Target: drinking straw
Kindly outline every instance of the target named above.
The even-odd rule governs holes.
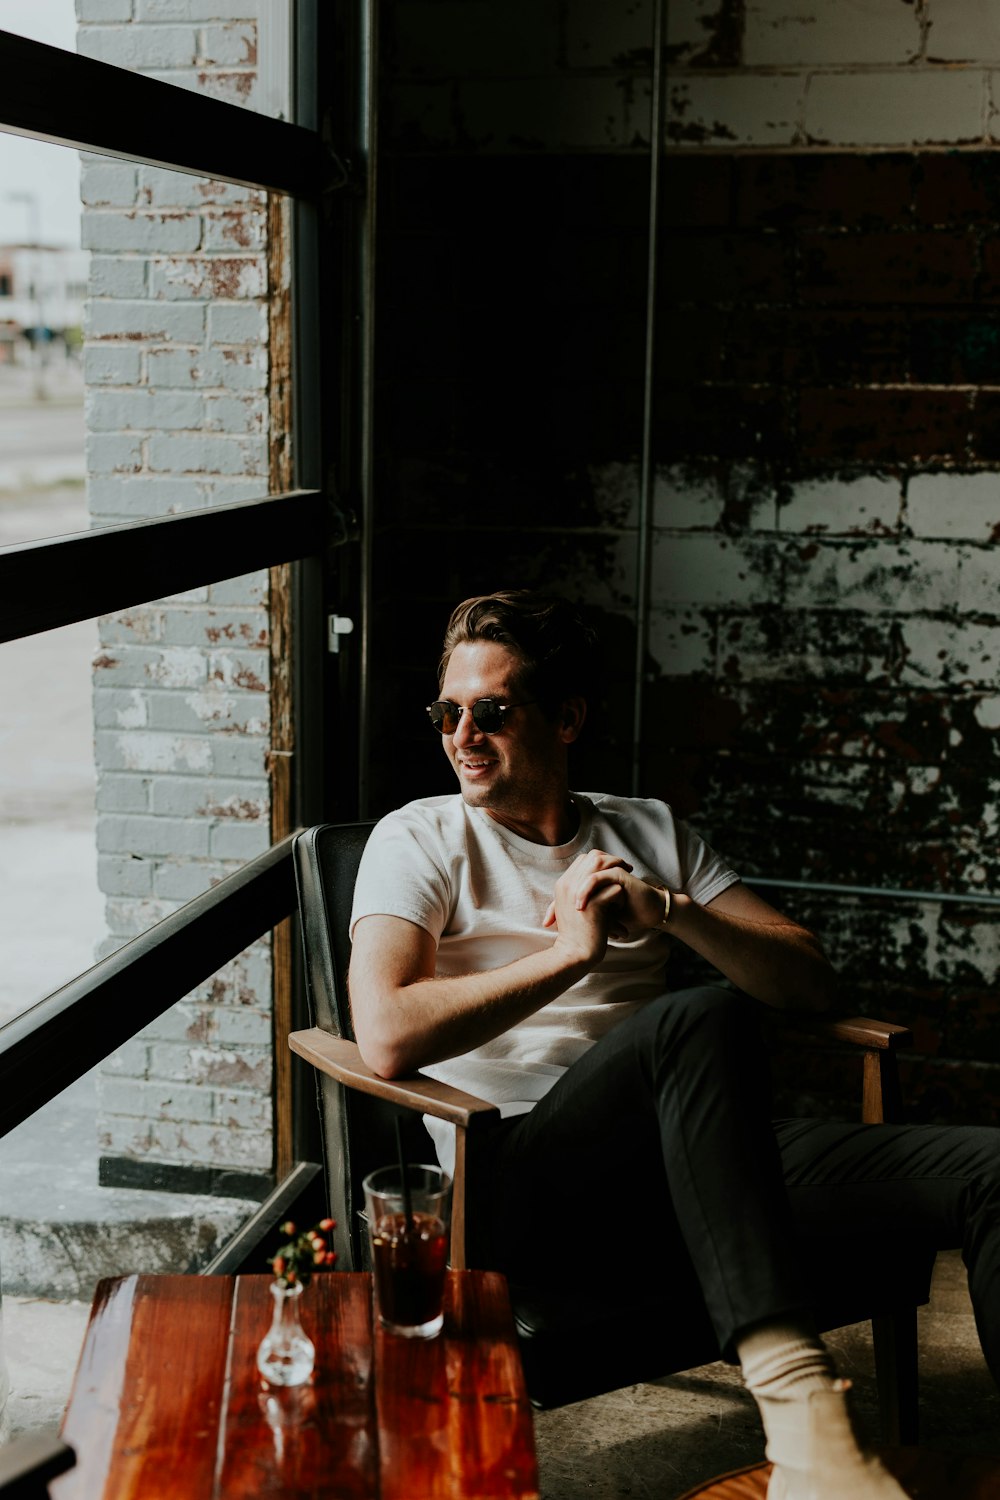
[[[395,1126],[397,1150],[402,1187],[404,1214],[404,1232],[411,1232],[414,1226],[411,1194],[403,1144],[401,1121],[397,1113],[395,1120]]]

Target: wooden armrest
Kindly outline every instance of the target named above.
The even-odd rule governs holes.
[[[900,1047],[908,1046],[912,1041],[912,1031],[906,1027],[876,1019],[859,1016],[830,1019],[783,1016],[782,1020],[796,1031],[819,1039],[849,1043],[865,1048],[894,1052]]]
[[[364,1062],[356,1043],[335,1036],[319,1028],[289,1033],[288,1041],[291,1049],[321,1071],[331,1076],[345,1086],[378,1097],[402,1107],[414,1109],[467,1129],[474,1123],[485,1123],[483,1117],[499,1117],[497,1107],[447,1084],[416,1074],[403,1080],[387,1080],[374,1073]]]

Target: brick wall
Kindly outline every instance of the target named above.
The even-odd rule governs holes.
[[[684,145],[769,148],[858,146],[863,149],[927,145],[985,145],[997,140],[997,81],[1000,68],[1000,22],[989,0],[866,0],[848,5],[808,0],[731,0],[725,5],[691,0],[673,7],[669,34],[671,63],[669,139]]]
[[[995,430],[1000,340],[994,260],[1000,181],[991,150],[1000,37],[988,7],[960,0],[842,5],[692,2],[669,6],[671,58],[654,415],[653,605],[644,688],[643,789],[673,799],[747,874],[959,893],[997,890],[997,545],[1000,499]],[[373,776],[379,808],[451,785],[439,749],[420,732],[446,609],[467,592],[522,583],[560,587],[592,602],[607,640],[608,680],[576,783],[627,789],[630,772],[648,185],[649,3],[621,13],[588,3],[501,8],[398,0],[387,8],[377,444],[380,464],[373,669],[386,689],[373,743],[393,747]],[[857,1007],[914,1025],[918,1045],[906,1068],[911,1111],[917,1118],[1000,1119],[997,923],[989,907],[788,894],[781,901],[815,926],[844,970]],[[792,1080],[801,1104],[830,1074]],[[413,734],[403,731],[399,704],[412,703]]]
[[[269,471],[267,202],[259,193],[133,164],[86,156],[82,162],[83,244],[92,252],[85,343],[89,501],[94,526],[266,495]],[[102,620],[94,676],[100,886],[107,897],[108,950],[140,932],[269,845],[270,791],[266,767],[270,725],[267,572],[261,572],[137,607]],[[104,1066],[101,1083],[102,1180],[249,1191],[271,1171],[271,971],[269,942],[259,943],[132,1041]],[[80,52],[251,107],[255,98],[258,6],[191,0],[78,0]]]

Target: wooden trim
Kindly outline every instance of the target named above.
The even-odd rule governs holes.
[[[862,1118],[863,1123],[897,1123],[901,1118],[902,1104],[897,1061],[894,1053],[867,1050],[864,1055]]]
[[[285,561],[321,553],[327,543],[327,501],[320,491],[294,491],[251,501],[238,502],[153,520],[123,523],[52,540],[0,548],[0,643],[115,611]]]
[[[783,1021],[787,1020],[796,1031],[818,1038],[892,1052],[909,1045],[913,1039],[911,1031],[906,1027],[867,1017],[853,1017],[830,1019],[782,1016]]]
[[[55,1096],[288,915],[297,907],[291,837],[252,861],[0,1029],[0,1136],[8,1132]]]
[[[453,1270],[468,1270],[466,1239],[466,1201],[468,1132],[463,1126],[457,1126],[455,1133],[455,1155],[452,1191],[450,1240],[450,1264]]]
[[[294,483],[291,277],[290,232],[291,204],[273,193],[268,199],[268,302],[269,488],[273,494],[291,491]],[[268,596],[270,668],[270,748],[266,759],[270,789],[270,821],[272,845],[287,837],[295,825],[294,792],[294,708],[292,686],[294,678],[291,564],[284,562],[270,568]],[[272,946],[273,1088],[273,1144],[276,1179],[280,1181],[292,1170],[295,1154],[292,1069],[292,1055],[284,1040],[294,1027],[293,958],[293,922],[287,919],[274,930]]]
[[[345,184],[346,170],[317,132],[150,77],[9,32],[0,32],[4,85],[0,106],[0,127],[9,132],[109,156],[245,186],[301,196],[315,196]]]
[[[335,1036],[317,1027],[290,1033],[288,1040],[290,1048],[320,1070],[347,1086],[406,1108],[414,1109],[468,1129],[476,1118],[500,1115],[497,1107],[447,1084],[416,1074],[403,1080],[387,1080],[377,1075],[364,1063],[356,1043]]]

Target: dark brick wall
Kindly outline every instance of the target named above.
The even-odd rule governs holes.
[[[998,453],[996,390],[1000,369],[1000,278],[996,234],[1000,216],[1000,169],[992,152],[801,155],[688,155],[667,161],[668,222],[661,266],[667,290],[662,312],[658,451],[665,457],[747,459],[775,466],[782,478],[829,466],[869,470],[875,465],[992,465]]]
[[[996,834],[999,614],[995,583],[1000,389],[1000,175],[992,152],[829,154],[677,153],[665,159],[653,443],[657,474],[643,764],[644,791],[669,798],[748,874],[952,892],[998,890]],[[642,142],[580,151],[472,137],[455,113],[443,140],[429,141],[396,34],[386,74],[380,222],[375,577],[375,811],[452,784],[423,715],[447,609],[465,594],[519,583],[559,588],[591,603],[607,641],[608,682],[576,774],[577,785],[629,788],[649,162]],[[999,928],[985,907],[787,894],[781,902],[816,927],[845,973],[853,1004],[915,1027],[919,1052],[905,1063],[912,1111],[922,1119],[1000,1120]],[[793,1080],[799,1104],[841,1076],[824,1065]]]

